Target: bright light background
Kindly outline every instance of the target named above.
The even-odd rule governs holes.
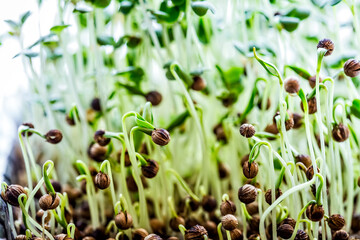
[[[28,81],[22,65],[22,61],[20,57],[12,58],[21,51],[19,41],[15,38],[8,35],[7,32],[11,29],[8,24],[3,21],[8,19],[18,21],[21,15],[28,11],[31,11],[31,15],[23,26],[22,34],[25,48],[37,41],[40,37],[48,34],[50,29],[56,21],[56,12],[58,0],[44,0],[40,10],[38,9],[37,0],[12,0],[6,2],[5,7],[0,7],[0,41],[2,44],[0,47],[0,181],[5,170],[6,162],[8,156],[13,145],[17,141],[16,136],[17,128],[20,123],[26,120],[22,114],[23,104],[26,100],[26,96],[28,89]],[[345,23],[351,19],[351,14],[345,5],[340,7],[338,13],[341,23]],[[348,38],[352,33],[352,29],[348,28],[349,32],[344,31],[340,34],[340,38],[344,40]]]
[[[18,39],[7,34],[11,29],[8,24],[3,20],[9,19],[18,22],[21,15],[28,11],[31,11],[31,15],[25,23],[23,27],[23,34],[24,48],[38,40],[40,36],[39,28],[42,36],[48,34],[50,29],[54,22],[56,15],[55,11],[57,2],[56,0],[44,0],[40,12],[37,5],[37,0],[13,0],[7,2],[0,9],[0,41],[2,44],[0,47],[0,182],[6,167],[7,158],[12,147],[16,140],[16,135],[18,124],[22,122],[22,105],[28,89],[28,81],[23,68],[21,57],[12,58],[21,51],[20,45]],[[38,24],[39,20],[41,24]]]

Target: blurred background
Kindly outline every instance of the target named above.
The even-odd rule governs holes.
[[[0,81],[1,85],[0,90],[0,182],[6,169],[6,164],[7,158],[16,140],[16,135],[18,124],[27,120],[22,118],[22,113],[28,89],[28,81],[23,66],[21,57],[13,57],[22,51],[18,40],[8,34],[11,29],[9,20],[16,22],[20,22],[20,16],[29,11],[31,14],[24,25],[22,36],[24,46],[26,47],[38,40],[41,32],[42,35],[47,34],[54,21],[53,20],[56,16],[55,12],[56,8],[56,1],[50,0],[44,1],[43,6],[40,11],[37,7],[37,2],[30,0],[16,0],[6,2],[5,7],[0,8]],[[38,24],[40,19],[41,25]]]

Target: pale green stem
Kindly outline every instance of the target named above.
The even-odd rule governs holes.
[[[172,198],[170,195],[167,200],[168,200],[168,206],[169,206],[172,217],[178,217],[178,215],[175,209]]]
[[[346,178],[348,190],[347,191],[347,202],[346,221],[347,223],[351,223],[352,215],[353,217],[354,199],[354,173],[353,169],[354,169],[352,152],[351,151],[350,140],[345,141],[345,146],[346,152],[345,150],[346,156],[346,161],[345,165],[347,170]],[[343,111],[342,120],[345,125],[347,121],[346,112],[345,114],[345,109],[343,106]],[[347,224],[346,227],[346,231],[349,232],[350,230],[351,224]]]
[[[75,232],[76,228],[74,224],[73,223],[69,223],[71,224],[68,224],[67,229],[67,234],[70,238],[74,239]]]
[[[175,176],[178,181],[183,188],[190,196],[190,197],[199,202],[200,200],[192,191],[188,185],[186,183],[176,171],[172,169],[167,169],[169,170],[165,170],[169,173],[170,173]]]
[[[315,177],[309,181],[299,185],[293,187],[288,190],[282,195],[266,209],[263,215],[261,216],[260,221],[260,231],[261,239],[266,239],[265,228],[264,229],[265,220],[267,216],[279,203],[292,194],[303,189],[307,187],[311,187],[309,186],[314,183],[316,178]]]
[[[86,166],[81,160],[76,160],[76,164],[79,169],[79,171],[84,173],[84,175],[81,175],[76,178],[79,181],[86,179],[86,190],[88,197],[89,206],[90,210],[91,220],[93,227],[96,228],[100,225],[99,222],[98,203],[97,205],[95,187],[89,170]]]
[[[256,143],[259,144],[259,147],[260,149],[261,145],[266,145],[268,148],[269,156],[268,154],[268,159],[270,167],[270,175],[271,181],[270,179],[271,189],[271,198],[272,202],[275,202],[276,196],[275,183],[275,179],[276,179],[273,161],[272,147],[271,146],[268,142],[260,142]],[[272,214],[272,234],[273,239],[277,239],[277,234],[276,227],[277,229],[276,218],[276,211],[273,211]],[[250,157],[251,155],[250,153],[249,160],[251,161]],[[262,199],[258,200],[261,201],[261,200]],[[263,231],[265,231],[264,228]]]
[[[185,227],[185,225],[184,227],[181,223],[179,226],[179,229],[183,237],[184,240],[185,238],[185,234],[187,229]]]
[[[202,163],[203,169],[201,170],[207,173],[208,171],[208,165],[210,164],[208,161],[208,156],[206,148],[207,144],[204,132],[203,131],[202,125],[198,116],[194,105],[190,95],[189,94],[183,82],[178,75],[175,70],[176,63],[170,66],[170,70],[172,74],[175,78],[179,85],[186,99],[189,110],[191,115],[194,119],[199,132],[200,142],[202,154]],[[205,173],[204,175],[203,184],[205,187],[207,192],[208,190],[208,177]]]
[[[50,233],[47,230],[43,229],[41,225],[36,222],[33,218],[29,216],[25,208],[24,203],[25,201],[25,205],[27,201],[27,197],[25,194],[21,194],[18,198],[19,204],[23,214],[25,215],[25,221],[27,222],[26,226],[27,225],[32,233],[38,237],[42,237],[41,236],[32,226],[33,225],[39,230],[43,232],[50,240],[54,240],[54,239]]]
[[[295,237],[297,233],[297,229],[298,230],[302,214],[303,214],[309,205],[317,203],[315,202],[317,201],[313,200],[309,202],[301,209],[301,210],[298,215],[295,227],[294,228],[293,234],[292,235],[290,239],[293,240]],[[309,229],[310,231],[310,228]]]
[[[30,146],[29,137],[28,139],[28,134],[26,133],[25,132],[26,136],[26,149],[30,160],[31,166],[32,167],[36,177],[36,181],[39,181],[40,177],[41,177],[37,167],[36,163],[32,150]],[[45,194],[45,193],[44,189],[41,189],[43,194]]]
[[[287,176],[290,178],[291,184],[293,186],[295,186],[295,182],[290,170],[290,168],[285,161],[277,152],[272,149],[271,150],[275,157],[279,159],[283,167],[285,167],[285,171]],[[256,137],[253,137],[251,138],[258,142],[263,142],[262,140]]]
[[[326,52],[322,49],[320,48],[319,47],[317,56],[318,56],[317,62],[316,75],[316,101],[317,107],[316,118],[318,125],[320,138],[321,152],[321,156],[324,161],[326,159],[325,152],[325,143],[324,139],[323,126],[321,108],[321,100],[319,86],[320,83],[319,76],[321,68],[322,59]],[[323,161],[322,168],[320,169],[324,177],[324,178],[326,182],[326,163],[327,162]],[[328,206],[327,201],[324,201],[324,208],[325,214],[328,214]],[[315,237],[317,238],[318,235],[318,231],[315,231]],[[315,175],[318,171],[314,171]],[[326,186],[324,190],[326,194]]]
[[[132,141],[130,142],[127,130],[126,123],[126,118],[130,117],[131,116],[136,116],[136,112],[130,112],[126,114],[125,114],[122,119],[122,123],[124,138],[125,144],[127,148],[132,166],[132,171],[135,182],[138,186],[140,210],[140,220],[139,222],[142,227],[149,230],[150,229],[149,222],[148,214],[147,210],[146,201],[143,184],[142,184],[139,171],[137,164],[134,146]]]
[[[109,174],[110,180],[110,189],[112,201],[113,206],[114,205],[116,201],[115,192],[114,184],[112,174],[110,162],[108,160],[104,160],[106,161],[103,161],[100,167],[100,171],[102,172],[106,169],[108,176]]]
[[[22,153],[24,160],[27,178],[29,191],[32,192],[33,190],[32,173],[31,171],[29,162],[30,162],[27,152],[26,153],[24,142],[22,137],[22,133],[25,129],[29,128],[22,125],[18,128],[18,136]],[[31,200],[31,211],[32,217],[35,217],[36,212],[35,209],[35,202],[32,202]]]
[[[219,240],[223,240],[222,229],[222,222],[220,222],[217,227],[218,237],[219,235]]]

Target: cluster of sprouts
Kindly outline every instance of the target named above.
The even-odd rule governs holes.
[[[360,65],[357,47],[360,43],[359,4],[355,1],[336,0],[322,1],[230,0],[222,1],[168,0],[59,0],[56,24],[33,44],[25,47],[22,31],[31,15],[30,11],[21,16],[20,21],[8,20],[11,30],[8,34],[20,41],[21,51],[16,57],[21,57],[30,85],[30,93],[23,109],[24,123],[17,129],[24,170],[1,185],[1,199],[7,203],[9,213],[10,239],[85,240],[102,239],[167,240],[318,239],[360,239],[360,177],[360,95]],[[348,24],[340,24],[338,9],[349,12],[351,38],[343,40],[340,33],[347,31]],[[44,11],[42,1],[38,1],[38,12]]]

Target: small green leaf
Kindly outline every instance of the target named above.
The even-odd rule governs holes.
[[[224,76],[228,85],[233,85],[231,84],[235,83],[239,82],[240,78],[244,71],[244,69],[240,67],[230,67],[225,73],[224,71]]]
[[[167,1],[163,1],[160,6],[160,12],[163,12],[167,14],[167,17],[161,17],[158,19],[163,20],[169,23],[176,22],[179,17],[180,13],[180,11],[179,7],[176,6],[172,7],[168,5]]]
[[[306,34],[305,37],[305,39],[314,43],[318,43],[320,39],[319,39],[317,35],[313,34]]]
[[[76,6],[74,10],[72,11],[75,13],[88,13],[93,11],[93,8],[89,7],[91,6],[84,5],[80,5],[82,6]]]
[[[28,47],[28,49],[30,49],[36,46],[41,43],[49,41],[52,41],[52,39],[56,39],[57,41],[58,37],[54,34],[53,33],[46,35],[37,40],[37,41]]]
[[[136,36],[128,36],[127,39],[126,45],[130,48],[135,48],[141,43],[142,39]]]
[[[308,105],[306,96],[302,88],[301,88],[298,93],[298,95],[301,100],[301,105],[302,105],[304,110],[302,111],[307,112],[308,110]]]
[[[39,54],[40,53],[32,52],[28,52],[24,53],[25,56],[29,58],[37,57]]]
[[[351,109],[351,113],[356,117],[360,119],[360,99],[354,99],[350,108]]]
[[[74,105],[70,110],[68,114],[69,118],[73,120],[75,120],[76,117],[79,122],[79,119],[80,121],[79,116],[78,110],[76,105]]]
[[[124,43],[125,45],[126,39],[124,37],[120,37],[118,41],[113,45],[115,49],[121,47]]]
[[[165,12],[161,11],[157,11],[149,10],[149,13],[150,11],[152,15],[153,15],[158,19],[163,21],[167,21],[165,20],[170,16]]]
[[[50,30],[52,33],[56,33],[57,34],[61,32],[65,29],[71,25],[55,25],[57,26],[53,26]]]
[[[28,11],[22,15],[20,19],[21,24],[24,24],[27,19],[31,14],[31,13],[32,12]]]
[[[62,57],[63,56],[62,49],[58,48],[56,49],[50,53],[47,57],[48,57],[48,59],[52,60],[56,60]]]
[[[59,43],[58,41],[54,41],[48,40],[50,41],[44,41],[42,44],[52,50],[53,50],[58,47],[59,47]]]
[[[144,70],[140,67],[136,67],[132,66],[116,73],[115,72],[115,76],[120,76],[129,74],[130,78],[134,78],[137,79],[142,78],[145,74]]]
[[[264,17],[259,19],[263,20],[263,19],[267,22],[269,22],[269,18],[266,13],[262,12],[264,11],[254,10],[245,10],[246,25],[249,27],[253,27],[254,21],[254,19],[256,16],[257,15],[263,16]]]
[[[299,18],[293,17],[280,16],[279,21],[282,26],[286,31],[291,32],[297,29],[298,26],[300,22]]]
[[[58,103],[60,100],[58,97],[50,97],[49,99],[49,103],[52,104]]]
[[[25,22],[31,14],[31,13],[32,12],[28,11],[22,15],[20,19],[21,24],[24,24]]]
[[[10,25],[10,28],[11,26],[14,30],[15,29],[20,27],[19,24],[12,20],[4,20],[6,23]]]
[[[194,12],[199,16],[204,16],[207,12],[209,9],[214,15],[215,13],[215,8],[210,2],[204,1],[196,1],[191,3],[191,6]]]
[[[63,113],[64,113],[65,115],[66,111],[65,107],[61,105],[62,106],[58,105],[53,105],[52,108],[53,111]]]
[[[332,6],[334,6],[341,2],[343,0],[330,0],[329,4]]]
[[[199,17],[199,21],[197,29],[197,34],[199,38],[199,39],[202,43],[206,44],[210,43],[212,34],[213,34],[212,27],[211,19],[209,17],[205,16],[200,18]]]
[[[232,67],[225,71],[218,65],[215,66],[220,75],[220,78],[224,86],[227,90],[227,92],[223,93],[219,96],[216,98],[222,99],[222,100],[231,98],[232,99],[236,99],[238,93],[242,92],[243,88],[244,88],[242,83],[241,76],[243,74],[244,70],[243,68],[237,67],[236,66]]]
[[[172,120],[169,125],[168,125],[166,129],[170,132],[177,127],[183,124],[185,121],[190,115],[189,111],[187,110],[185,111]]]
[[[123,13],[125,15],[129,14],[129,13],[134,6],[134,3],[130,1],[122,1],[120,5],[119,11]]]
[[[285,16],[290,17],[295,17],[301,20],[308,18],[310,14],[310,10],[309,10],[306,8],[297,7],[290,10],[290,11],[285,14]]]
[[[311,0],[312,3],[316,6],[320,8],[326,7],[324,6],[328,3],[327,0]]]
[[[171,0],[171,1],[175,6],[179,6],[184,4],[185,2],[185,0]]]
[[[40,53],[33,52],[29,50],[25,50],[25,51],[19,53],[14,56],[13,58],[15,58],[21,55],[23,55],[29,58],[37,57],[39,54]]]
[[[129,85],[120,83],[121,82],[117,82],[117,85],[124,88],[129,92],[131,93],[131,94],[144,96],[145,95],[141,90],[139,87]]]
[[[277,158],[275,158],[273,159],[274,165],[274,169],[279,170],[283,169],[282,168],[282,164],[281,161]]]
[[[135,117],[135,121],[137,125],[138,126],[144,128],[153,130],[154,128],[154,126],[150,123],[145,120],[141,115],[137,114]]]
[[[116,90],[112,91],[110,95],[108,96],[108,100],[110,100],[116,95],[116,91],[114,91]]]
[[[111,2],[111,0],[94,0],[93,3],[96,7],[100,8],[104,8],[108,6]]]
[[[112,36],[108,36],[102,35],[104,36],[98,36],[97,39],[97,43],[102,46],[107,45],[113,46],[115,45],[115,41],[113,37]]]
[[[263,60],[256,55],[256,51],[254,46],[253,50],[254,56],[258,62],[262,65],[267,72],[273,76],[278,77],[280,77],[278,71],[274,65],[270,63]]]
[[[303,78],[307,80],[311,77],[310,73],[304,69],[296,66],[292,66],[288,65],[286,67],[290,68],[292,70],[296,73]]]

